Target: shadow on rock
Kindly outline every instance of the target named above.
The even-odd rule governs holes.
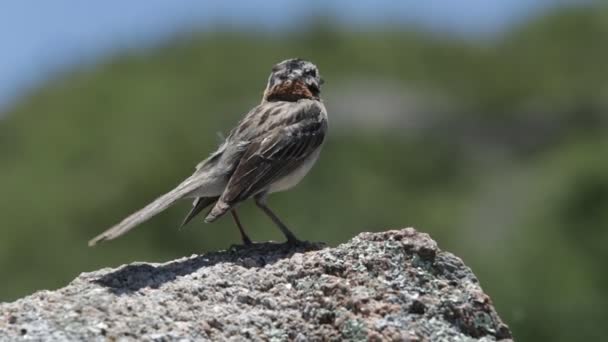
[[[305,242],[301,245],[295,246],[283,243],[265,242],[263,243],[256,243],[250,246],[234,245],[227,250],[179,259],[168,263],[162,264],[136,263],[124,266],[97,279],[93,280],[93,282],[108,288],[115,294],[128,294],[143,288],[157,288],[180,277],[193,273],[202,268],[212,266],[219,263],[232,263],[247,268],[256,267],[260,268],[274,263],[282,259],[290,258],[293,254],[322,249],[327,246],[323,243],[317,243]]]
[[[333,248],[326,248],[321,244],[308,244],[295,248],[283,244],[263,243],[248,247],[236,246],[224,251],[175,260],[162,264],[134,264],[115,269],[105,269],[83,274],[64,288],[53,291],[42,291],[12,303],[0,303],[0,341],[45,340],[95,341],[99,340],[172,341],[176,340],[237,341],[259,340],[270,341],[512,341],[511,331],[498,315],[489,296],[484,292],[472,271],[456,256],[440,249],[432,238],[411,228],[373,233],[361,233],[349,241]],[[300,253],[322,248],[314,252]]]

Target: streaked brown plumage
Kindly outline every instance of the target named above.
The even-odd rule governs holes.
[[[177,187],[89,242],[91,246],[100,241],[110,240],[122,235],[183,198],[195,198],[193,207],[184,220],[183,225],[187,223],[208,206],[214,204],[204,221],[211,222],[231,211],[245,244],[251,243],[242,226],[236,212],[236,206],[241,202],[253,197],[258,206],[268,215],[284,234],[291,244],[299,241],[295,236],[266,205],[266,198],[269,193],[286,190],[296,185],[310,169],[318,158],[327,128],[327,113],[319,97],[322,81],[317,69],[312,63],[299,59],[290,59],[277,64],[273,67],[261,104],[255,107],[242,119],[216,151],[197,166],[195,173],[181,183]]]

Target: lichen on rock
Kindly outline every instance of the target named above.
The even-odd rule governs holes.
[[[0,304],[0,340],[14,340],[22,338],[52,340],[105,340],[109,339],[142,340],[288,340],[303,341],[340,340],[463,341],[490,341],[511,339],[511,331],[501,320],[471,270],[456,256],[440,250],[429,235],[407,228],[377,233],[362,233],[348,242],[334,248],[314,243],[293,248],[283,244],[262,243],[249,247],[234,247],[229,250],[188,257],[161,264],[134,263],[115,269],[105,269],[82,274],[64,288],[54,291],[42,291],[11,303]]]

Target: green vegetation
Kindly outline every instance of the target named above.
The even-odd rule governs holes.
[[[138,260],[157,261],[224,248],[239,241],[238,232],[228,217],[213,225],[204,225],[200,219],[182,231],[176,229],[191,204],[186,202],[168,211],[119,240],[90,249],[85,241],[176,184],[219,143],[215,132],[226,132],[245,111],[257,103],[272,63],[297,55],[315,61],[327,81],[327,106],[341,102],[339,88],[353,80],[386,80],[440,95],[450,104],[420,131],[347,129],[334,124],[320,162],[302,185],[289,192],[272,196],[269,202],[302,238],[339,244],[358,232],[412,226],[430,233],[442,247],[462,257],[471,266],[519,341],[598,340],[604,336],[603,318],[608,317],[608,273],[604,271],[608,253],[608,68],[608,11],[601,9],[568,9],[527,24],[496,42],[466,42],[395,30],[361,33],[343,32],[317,21],[309,30],[286,37],[269,37],[258,34],[215,33],[191,35],[150,51],[126,53],[92,69],[77,70],[41,87],[10,111],[0,125],[0,214],[2,218],[0,246],[0,300],[11,300],[39,289],[59,287],[81,272]],[[241,216],[254,240],[280,239],[281,234],[250,203],[243,205]]]

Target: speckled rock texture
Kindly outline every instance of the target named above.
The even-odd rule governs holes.
[[[108,268],[81,275],[64,288],[54,291],[42,291],[11,303],[0,304],[0,341],[22,340],[151,341],[195,341],[202,340],[225,341],[366,341],[490,341],[511,339],[511,331],[501,320],[472,272],[458,257],[440,250],[432,239],[426,234],[408,228],[378,233],[362,233],[350,241],[335,248],[313,243],[295,248],[282,244],[264,243],[249,247],[234,247],[229,250],[184,258],[162,264],[136,263],[113,269]]]

